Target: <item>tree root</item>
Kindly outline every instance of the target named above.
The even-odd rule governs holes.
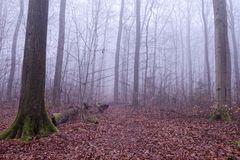
[[[53,133],[57,132],[57,128],[52,124],[51,120],[48,119],[44,121],[43,120],[41,121],[31,120],[31,118],[29,117],[25,117],[22,122],[21,120],[17,118],[13,124],[7,129],[1,133],[0,134],[0,138],[1,140],[6,139],[19,139],[23,141],[29,141],[33,139],[35,137],[43,137]]]

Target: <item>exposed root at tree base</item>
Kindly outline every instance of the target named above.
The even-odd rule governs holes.
[[[30,117],[26,117],[22,122],[21,124],[17,118],[10,127],[1,133],[0,134],[0,138],[1,140],[6,139],[19,139],[23,141],[29,141],[33,139],[35,137],[43,137],[51,134],[57,132],[57,129],[47,117],[47,120],[45,121],[39,121],[39,122],[31,120]]]

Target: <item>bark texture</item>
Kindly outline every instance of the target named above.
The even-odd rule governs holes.
[[[46,46],[47,34],[48,12],[48,8],[49,0],[29,0],[29,4],[27,25],[24,55],[22,74],[22,80],[21,93],[19,105],[19,109],[15,120],[11,126],[0,135],[0,139],[21,139],[25,141],[29,141],[36,136],[44,136],[48,135],[57,131],[57,130],[49,118],[45,108],[44,96],[45,92],[45,84],[46,62]]]
[[[215,21],[215,48],[216,68],[216,100],[218,105],[220,106],[227,105],[231,105],[231,66],[230,53],[228,37],[228,23],[227,19],[226,2],[225,0],[213,0],[213,4]]]

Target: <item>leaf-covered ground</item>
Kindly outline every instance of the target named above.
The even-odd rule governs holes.
[[[59,133],[27,143],[20,142],[15,140],[0,141],[0,160],[16,160],[20,159],[25,160],[79,160],[83,159],[90,160],[104,159],[109,160],[156,160],[181,159],[185,160],[198,159],[209,159],[224,160],[231,156],[240,157],[240,146],[231,143],[240,139],[240,137],[237,133],[236,124],[234,123],[211,122],[205,119],[189,118],[174,118],[174,115],[163,113],[159,116],[140,113],[135,113],[123,107],[112,107],[99,117],[99,124],[91,124],[83,123],[77,119],[68,123],[64,124],[59,127]],[[11,109],[1,109],[0,117],[0,130],[6,128],[13,119],[16,114]]]

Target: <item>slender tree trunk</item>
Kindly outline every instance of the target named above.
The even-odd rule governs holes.
[[[21,139],[25,141],[31,140],[35,136],[44,136],[57,131],[57,130],[49,118],[46,111],[45,106],[44,96],[45,92],[45,85],[46,63],[46,46],[47,34],[48,12],[48,8],[49,0],[29,0],[29,5],[27,26],[26,35],[24,54],[23,66],[22,73],[22,81],[21,94],[18,113],[16,118],[12,125],[0,135],[0,139],[10,139],[14,138]]]
[[[233,58],[234,62],[233,60],[235,78],[236,92],[236,100],[239,105],[240,102],[240,78],[239,67],[239,63],[238,65],[239,61],[238,61],[239,59],[238,50],[236,37],[235,26],[235,19],[233,13],[233,7],[232,0],[229,0],[229,4],[230,8],[229,13],[230,11],[230,26],[229,24],[231,33],[233,48]]]
[[[98,1],[96,4],[97,5],[96,8],[97,8],[96,10],[96,14],[94,20],[95,20],[94,25],[93,42],[92,40],[93,44],[93,51],[92,68],[91,83],[90,94],[90,98],[89,98],[91,102],[94,102],[96,100],[95,91],[95,75],[96,61],[96,57],[98,45],[98,31],[99,21],[99,17],[101,6],[101,2],[103,1],[99,0]]]
[[[135,50],[134,67],[134,78],[133,95],[133,104],[134,108],[137,108],[139,104],[139,72],[139,68],[140,54],[141,32],[140,14],[141,6],[141,0],[136,0],[136,43]]]
[[[66,4],[66,0],[61,0],[60,8],[59,19],[59,33],[58,42],[57,55],[55,71],[54,81],[53,92],[53,104],[55,105],[59,105],[61,100],[61,87],[62,73],[63,61],[65,37],[65,18]]]
[[[104,78],[103,80],[104,73],[105,59],[106,55],[105,55],[107,44],[106,46],[107,37],[109,22],[110,15],[110,11],[109,7],[106,15],[106,18],[104,28],[103,44],[103,46],[101,60],[100,69],[101,71],[99,73],[99,77],[98,92],[98,102],[100,102],[100,101],[104,95]]]
[[[216,68],[216,99],[217,103],[219,106],[226,105],[231,105],[231,68],[230,53],[228,37],[228,23],[227,19],[226,2],[225,0],[213,0],[213,4],[215,21],[215,48]]]
[[[191,6],[190,6],[192,2],[187,2],[188,7],[187,8],[187,46],[188,58],[189,78],[189,101],[191,106],[191,102],[193,97],[193,78],[192,63],[192,58],[191,43],[191,17],[190,12]]]
[[[149,28],[150,22],[152,15],[152,10],[154,3],[153,1],[150,8],[150,14],[147,21],[146,28],[145,47],[146,45],[146,61],[145,66],[144,81],[144,96],[143,94],[144,102],[144,107],[146,107],[147,101],[146,103],[147,99],[147,83],[148,75],[149,59],[149,41],[148,43],[149,39]]]
[[[155,97],[156,93],[156,87],[155,89],[156,83],[156,71],[157,65],[156,67],[156,62],[157,56],[156,58],[157,54],[157,45],[158,39],[157,35],[158,31],[157,33],[158,25],[158,21],[157,17],[155,21],[154,32],[154,46],[153,61],[153,67],[152,65],[153,69],[152,68],[153,72],[153,97]]]
[[[121,42],[123,21],[124,5],[124,0],[122,0],[121,3],[121,8],[119,22],[118,34],[117,41],[116,49],[115,62],[115,72],[114,89],[114,102],[117,103],[118,103],[119,99],[119,61],[121,46]]]
[[[205,57],[205,62],[206,68],[207,74],[206,72],[207,78],[208,94],[208,95],[211,99],[211,78],[209,58],[209,46],[208,42],[209,44],[208,31],[207,22],[205,10],[205,5],[204,0],[202,0],[202,16],[203,20],[204,32],[204,41]]]
[[[126,79],[125,84],[125,94],[124,98],[126,106],[127,104],[129,99],[128,98],[129,94],[128,93],[129,89],[128,85],[129,87],[129,67],[130,51],[130,42],[131,36],[130,31],[131,33],[131,28],[132,26],[128,28],[127,27],[126,25],[125,28],[125,38],[124,42],[125,40],[126,50],[126,76],[124,77],[126,77],[125,81]]]
[[[4,5],[3,4],[3,0],[0,0],[0,53],[1,53],[3,45],[4,30],[6,30],[4,28],[6,27],[4,27],[5,25],[4,22],[5,24],[4,20],[5,22],[4,18],[3,9],[4,11],[3,7]]]
[[[20,0],[20,10],[18,18],[16,27],[14,33],[12,46],[11,57],[11,66],[10,73],[8,81],[7,90],[7,99],[9,102],[12,98],[12,91],[14,78],[15,74],[16,62],[16,52],[18,37],[19,32],[23,16],[24,10],[24,0]]]

